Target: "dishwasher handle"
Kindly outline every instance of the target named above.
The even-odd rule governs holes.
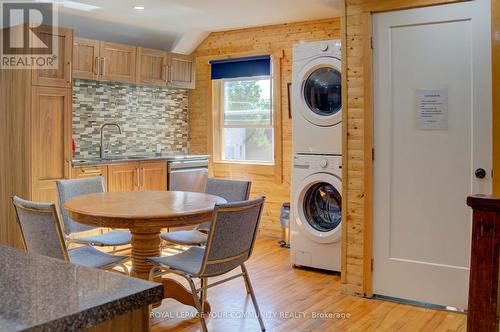
[[[169,171],[186,169],[201,168],[208,168],[208,160],[190,160],[188,161],[174,161],[168,162],[168,169]]]
[[[206,167],[195,167],[193,168],[175,169],[171,169],[169,173],[172,174],[184,173],[189,172],[206,171],[208,172],[208,168]]]

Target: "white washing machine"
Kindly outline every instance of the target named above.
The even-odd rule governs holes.
[[[341,201],[342,186],[341,179],[341,156],[309,155],[295,155],[293,159],[291,208],[290,213],[290,229],[291,263],[298,266],[305,266],[334,271],[340,271],[341,253]]]
[[[292,103],[293,149],[295,154],[329,154],[342,155],[342,128],[341,124],[342,112],[341,88],[342,84],[341,73],[341,45],[340,40],[329,40],[331,41],[312,42],[296,44],[293,48],[292,85],[291,99]]]

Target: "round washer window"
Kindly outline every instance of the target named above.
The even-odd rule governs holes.
[[[311,73],[305,82],[303,91],[304,97],[308,107],[315,113],[321,116],[330,116],[338,113],[341,109],[341,73],[336,69],[328,67],[322,67]]]
[[[341,222],[341,194],[329,183],[322,182],[313,185],[309,188],[304,197],[304,212],[306,219],[311,226],[318,231],[323,232],[328,232],[338,227]]]

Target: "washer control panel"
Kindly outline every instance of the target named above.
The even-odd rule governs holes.
[[[325,40],[327,41],[308,42],[304,42],[293,45],[293,57],[294,61],[298,61],[313,58],[319,56],[329,56],[341,59],[341,44],[340,40]]]
[[[327,172],[335,174],[340,174],[342,166],[342,156],[320,155],[295,155],[293,159],[293,169],[306,169],[310,171],[316,171]]]

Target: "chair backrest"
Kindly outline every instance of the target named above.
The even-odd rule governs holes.
[[[265,198],[261,197],[253,200],[216,205],[213,219],[209,233],[205,251],[204,260],[200,272],[200,276],[214,276],[223,274],[239,266],[250,258],[254,246],[258,228],[260,221]]]
[[[98,176],[89,178],[68,180],[58,180],[56,183],[58,194],[58,200],[64,224],[64,233],[68,235],[98,228],[91,226],[82,224],[75,221],[70,218],[68,212],[64,208],[65,202],[73,198],[83,195],[97,193],[105,192],[103,177]]]
[[[224,198],[228,202],[236,202],[248,200],[250,193],[251,185],[251,181],[233,180],[211,178],[208,178],[206,186],[205,193],[218,196]],[[197,229],[205,230],[210,228],[211,222],[206,222],[197,226]]]
[[[39,203],[24,200],[14,195],[13,202],[16,211],[18,224],[21,230],[24,246],[27,251],[47,256],[64,260],[69,260],[66,246],[64,240],[62,230],[55,205],[48,203]]]
[[[248,200],[250,193],[251,186],[251,182],[247,181],[209,178],[206,185],[205,193],[218,196],[224,198],[228,202],[236,202]]]

